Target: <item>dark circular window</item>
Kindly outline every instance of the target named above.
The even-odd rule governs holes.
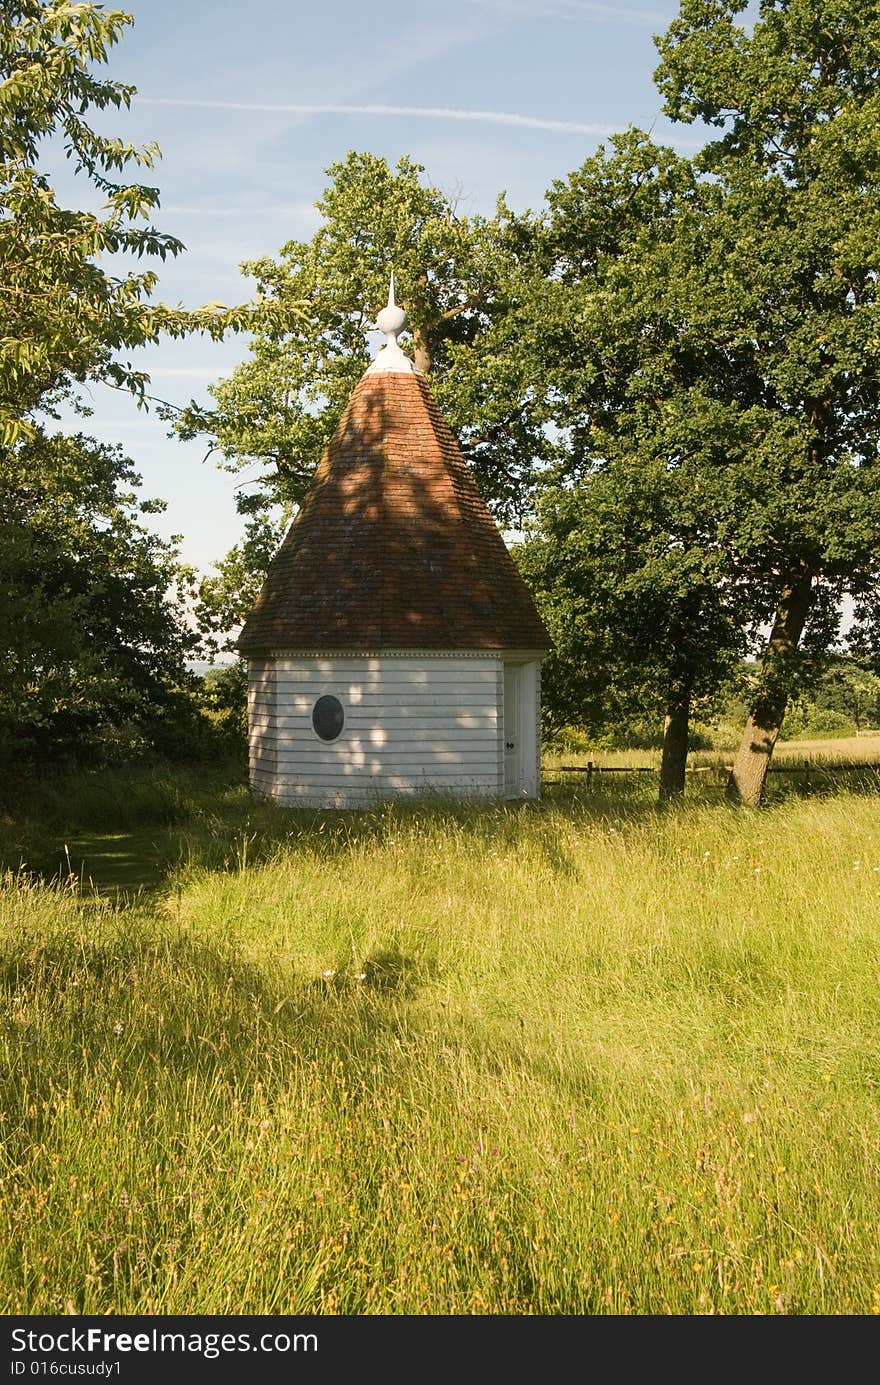
[[[312,721],[315,732],[323,741],[331,741],[336,739],[341,733],[344,723],[344,713],[342,705],[334,695],[323,695],[315,703],[312,714]]]

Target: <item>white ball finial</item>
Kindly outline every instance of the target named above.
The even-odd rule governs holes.
[[[376,327],[386,336],[388,345],[397,345],[397,336],[409,326],[405,310],[395,303],[395,285],[394,274],[392,270],[387,306],[378,313],[376,320]]]
[[[398,344],[398,335],[409,327],[406,313],[395,301],[395,279],[392,271],[387,306],[377,314],[376,326],[386,336],[386,342],[366,371],[367,375],[390,373],[399,374],[417,374],[414,364]]]

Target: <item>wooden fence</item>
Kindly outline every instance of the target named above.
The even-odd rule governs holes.
[[[818,763],[806,759],[792,763],[771,763],[767,773],[799,774],[808,779],[812,775],[833,775],[839,773],[850,773],[855,771],[872,772],[880,776],[880,762],[872,761]],[[606,774],[659,774],[659,766],[600,765],[588,760],[587,765],[564,765],[549,767],[542,771],[542,778],[548,779],[555,774],[584,774],[589,782],[593,775]],[[686,774],[714,774],[720,777],[730,775],[732,764],[687,766]]]

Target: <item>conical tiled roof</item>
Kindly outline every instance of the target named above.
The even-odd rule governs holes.
[[[480,494],[458,446],[423,378],[411,369],[377,369],[379,360],[359,381],[301,507],[269,569],[262,591],[237,641],[240,652],[251,655],[284,649],[547,650],[551,643],[533,601]]]

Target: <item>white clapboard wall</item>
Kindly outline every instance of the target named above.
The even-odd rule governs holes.
[[[285,655],[249,661],[248,703],[251,783],[257,794],[288,805],[352,807],[401,794],[444,794],[495,797],[505,793],[505,771],[503,723],[504,663],[499,654],[415,653],[356,656]],[[327,693],[339,699],[346,718],[338,739],[322,742],[312,725],[312,712],[317,699]]]

